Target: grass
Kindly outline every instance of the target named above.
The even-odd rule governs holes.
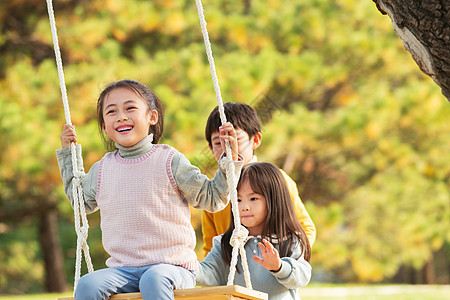
[[[21,295],[13,296],[15,295],[0,296],[0,300],[54,300],[58,298],[59,297],[69,297],[73,295],[73,293],[69,292],[71,293],[57,294],[33,294]]]
[[[331,299],[348,300],[364,299],[365,300],[386,300],[390,299],[401,300],[445,300],[449,299],[450,291],[450,285],[368,285],[360,286],[356,285],[334,286],[317,286],[311,285],[300,290],[301,300],[327,300]]]
[[[366,285],[362,286],[356,285],[341,285],[337,286],[320,284],[320,285],[312,284],[307,287],[300,289],[301,300],[328,300],[332,299],[343,300],[386,300],[390,299],[401,300],[445,300],[449,299],[450,291],[450,285]],[[15,296],[11,295],[0,296],[0,300],[54,300],[60,297],[68,297],[72,296],[72,292],[61,294],[40,294]]]

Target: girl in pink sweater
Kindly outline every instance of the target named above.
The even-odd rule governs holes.
[[[212,180],[208,179],[179,152],[171,146],[156,144],[163,133],[163,106],[158,97],[144,85],[132,80],[122,80],[108,84],[100,95],[97,104],[97,113],[99,125],[108,146],[113,151],[106,154],[99,162],[95,163],[82,180],[86,212],[92,212],[100,208],[103,247],[110,256],[106,262],[108,268],[95,271],[85,275],[79,281],[75,291],[75,299],[92,300],[108,299],[112,294],[141,291],[143,299],[173,299],[173,289],[191,288],[195,286],[196,255],[194,251],[195,243],[195,233],[190,222],[190,213],[189,206],[214,212],[222,210],[228,204],[228,191],[223,159],[219,163],[219,169]],[[60,137],[62,148],[56,151],[66,194],[73,205],[72,192],[73,173],[69,144],[78,142],[74,127],[66,124]],[[242,163],[238,161],[236,132],[229,122],[220,127],[221,141],[229,140],[238,177]],[[81,153],[80,145],[75,148]]]

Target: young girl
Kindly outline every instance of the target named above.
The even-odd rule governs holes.
[[[108,299],[112,294],[141,291],[143,299],[173,299],[173,289],[191,288],[195,286],[196,255],[194,251],[195,241],[195,233],[190,222],[189,204],[196,208],[217,212],[226,206],[228,197],[225,168],[222,163],[214,178],[210,180],[194,166],[179,152],[170,146],[156,144],[163,133],[163,106],[157,96],[142,84],[131,80],[122,80],[108,84],[99,97],[97,107],[98,122],[101,130],[111,142],[110,146],[115,146],[116,150],[108,153],[98,162],[94,164],[88,173],[82,179],[86,212],[92,212],[100,208],[101,220],[102,240],[104,248],[110,256],[106,262],[107,268],[84,275],[79,281],[75,291],[75,300]],[[74,128],[66,124],[60,137],[62,148],[56,151],[66,194],[73,205],[72,192],[73,171],[69,144],[78,142]],[[232,149],[233,161],[238,161],[236,134],[231,124],[227,123],[220,128],[222,142],[229,140]],[[240,170],[241,162],[234,162],[237,174]],[[82,149],[77,145],[78,158]]]
[[[310,258],[310,245],[302,226],[296,217],[286,182],[280,170],[271,163],[251,163],[243,167],[238,186],[238,201],[241,224],[247,228],[249,232],[245,247],[252,285],[253,289],[267,293],[270,300],[283,299],[299,299],[296,289],[307,285],[311,276],[311,267],[308,262]],[[234,229],[233,216],[230,227],[224,234],[214,238],[212,250],[203,261],[198,263],[197,278],[197,284],[207,286],[226,285],[230,267],[232,248],[229,242]],[[245,280],[240,258],[239,257],[237,271],[234,284],[245,286]]]

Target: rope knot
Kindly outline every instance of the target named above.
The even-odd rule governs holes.
[[[81,178],[77,177],[74,177],[72,180],[73,188],[77,188],[81,187]]]
[[[249,233],[249,232],[244,226],[240,225],[234,229],[232,235],[230,239],[230,244],[234,247],[239,247],[244,244]]]
[[[82,179],[85,175],[86,174],[82,171],[80,171],[76,169],[74,169],[73,172],[74,172],[74,176],[75,178]]]
[[[85,175],[85,173],[81,171],[74,169],[73,172],[74,177],[73,178],[73,187],[79,189],[77,188],[82,188],[82,180]]]
[[[219,161],[220,165],[221,168],[226,170],[227,169],[231,167],[229,166],[233,163],[230,157],[224,155]]]
[[[89,226],[82,226],[76,231],[78,239],[81,239],[82,241],[86,241],[88,236],[88,232]]]

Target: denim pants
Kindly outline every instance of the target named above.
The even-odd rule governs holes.
[[[185,268],[168,264],[156,264],[143,267],[116,267],[97,270],[82,276],[77,285],[74,296],[76,300],[101,300],[108,299],[111,295],[119,293],[141,292],[142,296],[144,300],[155,299],[174,299],[173,289],[180,289],[193,288],[195,285],[195,274]]]

